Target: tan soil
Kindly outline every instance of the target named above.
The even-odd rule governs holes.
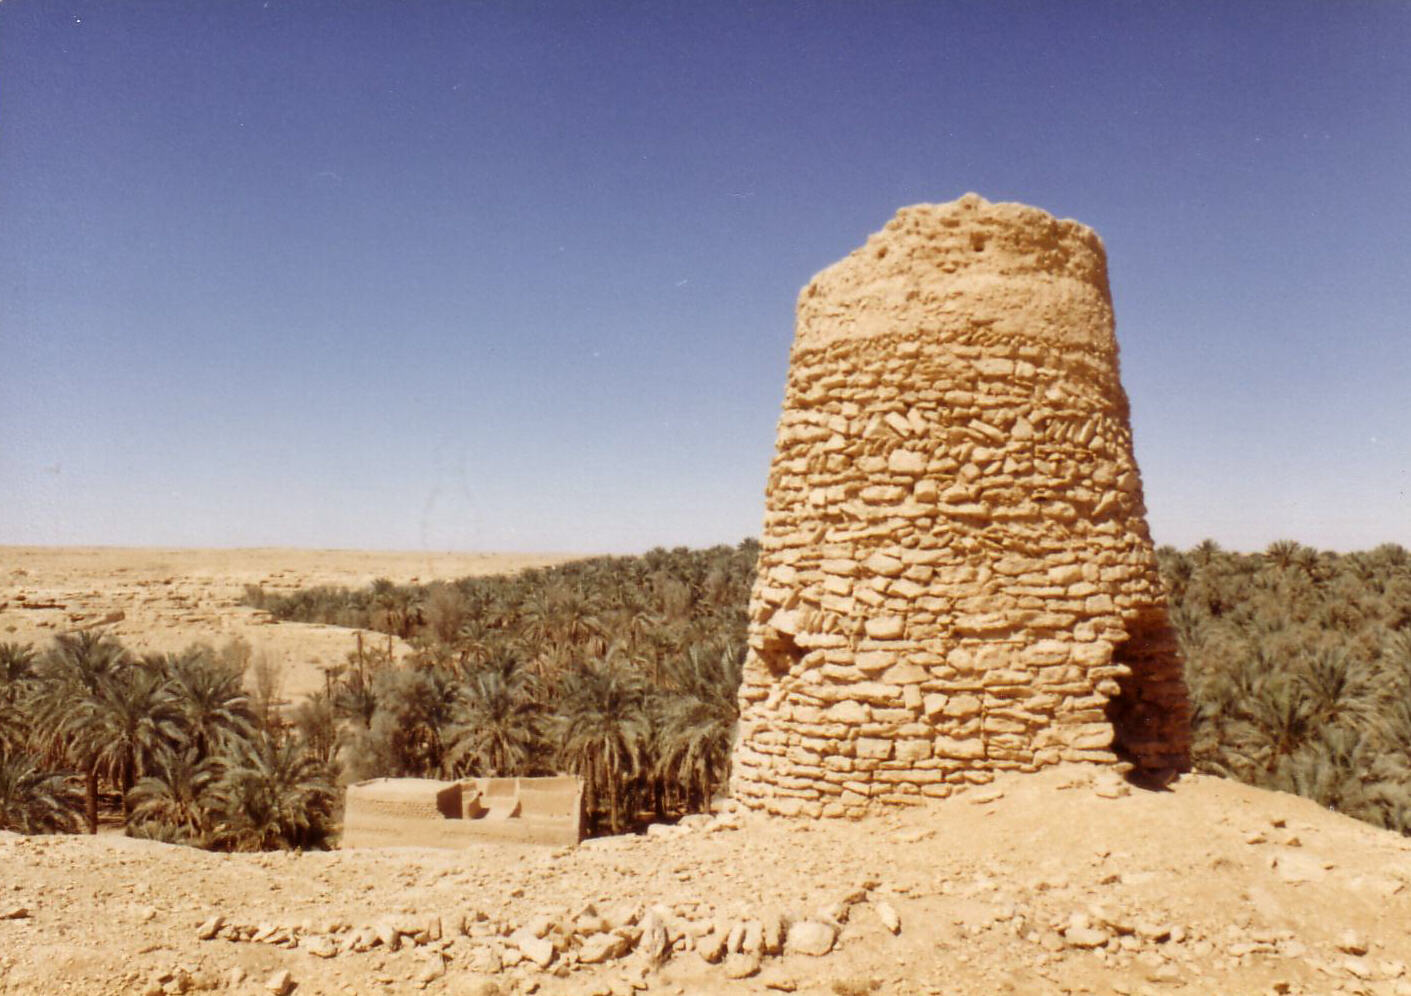
[[[344,663],[356,644],[355,631],[336,626],[274,622],[268,614],[239,604],[246,585],[262,585],[267,592],[281,594],[320,584],[359,588],[382,576],[400,584],[509,573],[529,567],[557,564],[574,558],[549,554],[444,553],[277,549],[177,549],[86,547],[0,547],[0,640],[30,642],[43,650],[57,633],[98,623],[111,612],[123,612],[123,620],[103,627],[135,651],[177,651],[197,641],[217,646],[236,638],[248,641],[255,656],[266,655],[284,674],[283,696],[294,701],[324,686],[323,668]],[[57,604],[63,608],[23,608],[27,604]],[[385,643],[386,635],[367,632],[366,638]],[[399,657],[410,648],[395,641]]]
[[[22,838],[0,834],[0,916],[21,905],[29,916],[0,920],[0,993],[140,993],[166,974],[226,991],[256,994],[278,969],[288,969],[299,993],[627,993],[632,981],[650,993],[1250,993],[1410,993],[1411,842],[1317,808],[1310,802],[1204,776],[1185,776],[1168,791],[1104,798],[1089,784],[1093,770],[1062,767],[1030,775],[1005,775],[992,788],[855,823],[746,816],[740,829],[695,830],[679,835],[610,838],[559,851],[494,845],[463,852],[412,849],[226,856],[115,837]],[[476,951],[504,941],[463,935],[456,927],[464,916],[481,935],[504,935],[544,913],[561,922],[593,902],[599,909],[664,903],[677,924],[721,918],[727,923],[777,909],[804,915],[854,899],[832,954],[767,956],[757,976],[735,981],[693,951],[677,952],[656,972],[644,972],[637,953],[606,965],[569,968],[574,956],[562,951],[546,972],[522,965],[491,974],[475,971]],[[444,926],[442,941],[319,958],[310,952],[339,920],[349,926],[330,935],[345,942],[354,929],[400,920],[421,924],[434,915]],[[297,948],[197,937],[197,926],[216,913],[235,925],[285,927],[300,935]],[[1073,946],[1082,933],[1067,927],[1073,914],[1087,914],[1107,945],[1091,950]],[[424,984],[415,981],[435,948],[444,947],[446,975]],[[900,914],[900,934],[887,933],[876,913],[884,900]],[[227,984],[237,967],[248,979]]]

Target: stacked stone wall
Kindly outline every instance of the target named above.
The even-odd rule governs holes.
[[[1155,772],[1185,768],[1188,748],[1186,693],[1154,560],[1121,385],[1102,245],[1088,228],[1020,205],[990,204],[972,194],[953,204],[904,209],[880,234],[804,288],[770,479],[732,779],[734,795],[747,805],[785,814],[859,816],[876,806],[944,796],[1003,770],[1032,770],[1064,760],[1127,765]]]

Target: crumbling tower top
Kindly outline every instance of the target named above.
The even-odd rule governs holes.
[[[973,193],[947,204],[920,204],[903,208],[862,246],[816,275],[799,295],[795,347],[809,348],[842,338],[902,333],[916,339],[955,340],[977,325],[1037,342],[1083,349],[1107,358],[1116,352],[1105,252],[1094,230],[1076,221],[1056,219],[1042,210],[1018,203],[991,203]]]

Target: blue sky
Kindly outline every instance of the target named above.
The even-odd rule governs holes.
[[[1185,546],[1208,536],[1242,550],[1282,537],[1342,550],[1411,537],[1411,3],[1147,3],[634,3],[5,0],[0,19],[0,543],[611,551],[735,541],[758,533],[798,289],[905,205],[976,191],[993,200],[1021,200],[1094,226],[1107,244],[1123,362],[1154,539]]]

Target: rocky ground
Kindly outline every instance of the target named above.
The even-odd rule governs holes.
[[[1307,801],[1205,776],[1187,776],[1159,793],[1131,788],[1111,775],[1078,768],[1008,778],[928,806],[858,823],[770,820],[730,813],[558,850],[488,844],[464,852],[405,849],[298,854],[219,855],[114,836],[33,838],[0,835],[0,993],[135,993],[191,991],[330,993],[586,994],[675,993],[987,994],[992,993],[1411,993],[1411,841],[1324,811]]]
[[[283,677],[282,694],[293,701],[324,687],[324,668],[344,663],[356,644],[355,632],[342,627],[275,622],[268,614],[240,604],[246,585],[259,585],[274,595],[323,584],[359,588],[382,576],[401,584],[488,575],[559,563],[570,558],[561,555],[400,553],[375,551],[268,549],[177,549],[94,547],[0,547],[0,641],[31,642],[42,649],[61,631],[100,626],[137,651],[177,651],[196,641],[218,646],[236,638],[249,643],[255,659],[266,658]],[[383,645],[386,635],[369,633],[364,636]],[[403,655],[408,647],[397,640],[395,652]]]

